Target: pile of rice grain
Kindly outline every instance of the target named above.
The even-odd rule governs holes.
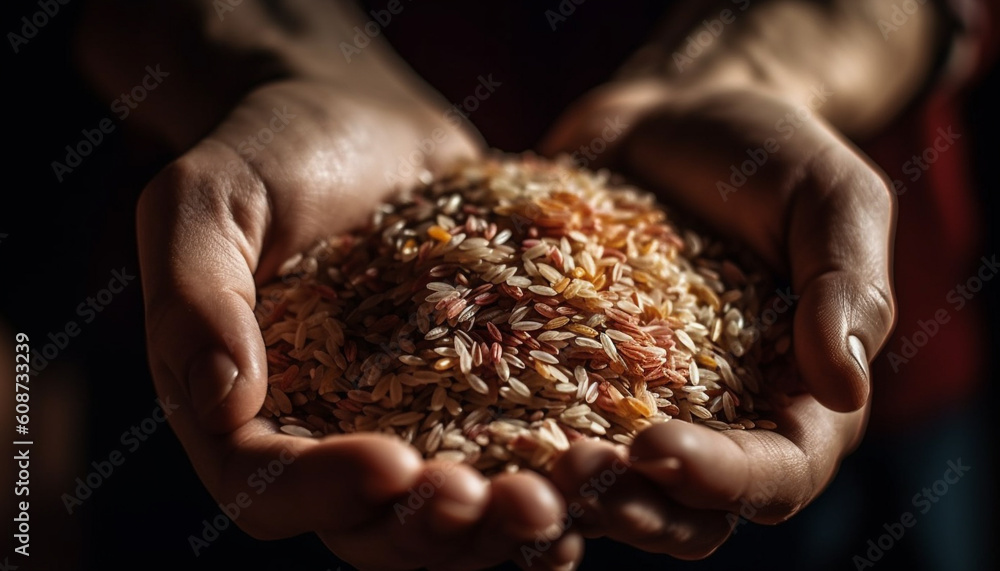
[[[395,433],[430,458],[467,462],[488,474],[525,467],[543,471],[577,439],[596,437],[627,445],[642,428],[674,418],[722,430],[776,427],[756,414],[768,406],[762,394],[762,369],[788,350],[787,326],[756,327],[763,276],[741,270],[721,244],[676,226],[650,195],[629,187],[610,187],[606,175],[532,157],[503,157],[465,166],[446,177],[425,184],[380,207],[366,229],[328,239],[285,265],[281,280],[260,289],[257,314],[267,349],[270,389],[260,414],[278,420],[284,433],[306,436],[373,431]],[[763,328],[771,341],[760,341]]]

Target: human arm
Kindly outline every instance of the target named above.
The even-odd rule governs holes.
[[[169,421],[205,486],[219,503],[231,503],[243,492],[254,499],[234,522],[256,538],[278,538],[313,531],[339,556],[362,569],[478,568],[511,558],[518,546],[557,522],[565,506],[550,483],[533,474],[502,475],[488,481],[467,466],[427,462],[401,440],[379,435],[333,436],[318,440],[287,436],[256,416],[268,390],[265,348],[253,311],[257,286],[272,279],[284,261],[322,238],[351,229],[368,218],[379,201],[416,180],[417,172],[399,168],[412,157],[431,172],[478,155],[483,145],[468,124],[447,119],[441,99],[408,70],[383,42],[374,40],[348,60],[340,48],[366,20],[345,2],[264,1],[246,0],[219,14],[215,2],[94,2],[85,18],[79,44],[82,67],[100,94],[113,98],[136,83],[129,71],[157,65],[170,75],[128,117],[129,125],[177,156],[143,191],[138,203],[137,224],[150,367],[159,397],[178,406]],[[429,483],[435,491],[415,513],[397,511],[413,489]],[[578,557],[579,545],[571,535],[541,563],[554,565]],[[248,478],[278,461],[284,468],[260,493],[248,486]],[[435,151],[424,155],[420,143],[440,130]]]
[[[884,37],[878,21],[890,21],[892,2],[811,2],[723,3],[707,9],[669,39],[654,41],[619,77],[586,96],[558,122],[541,148],[546,152],[573,152],[602,137],[609,144],[590,166],[611,166],[728,235],[744,242],[790,282],[797,299],[794,309],[794,354],[806,389],[778,418],[778,432],[750,431],[715,433],[684,423],[671,422],[643,433],[630,451],[570,451],[556,479],[570,502],[589,475],[607,468],[615,455],[632,455],[636,485],[614,488],[594,509],[592,534],[608,530],[620,539],[641,536],[640,546],[691,558],[707,555],[728,536],[727,514],[737,511],[761,487],[772,490],[765,499],[755,498],[753,520],[771,523],[789,518],[816,497],[831,480],[841,459],[855,447],[863,435],[871,389],[868,364],[888,338],[895,320],[891,267],[895,210],[893,193],[883,174],[848,138],[874,134],[905,109],[930,79],[945,45],[947,26],[934,4],[923,5],[904,25]],[[690,61],[673,57],[726,8],[736,16],[701,54]],[[600,131],[608,118],[628,125],[612,142]],[[647,505],[646,532],[625,507]]]

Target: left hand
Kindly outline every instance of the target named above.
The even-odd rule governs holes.
[[[843,457],[859,443],[870,404],[869,364],[890,334],[895,317],[890,264],[896,205],[885,178],[852,144],[804,105],[762,87],[676,86],[652,80],[613,84],[584,99],[559,121],[541,148],[545,154],[607,147],[589,167],[610,166],[699,216],[723,234],[744,242],[775,270],[787,274],[799,299],[794,310],[794,356],[807,393],[791,397],[791,404],[774,417],[779,430],[719,431],[675,420],[643,431],[629,449],[588,441],[574,446],[558,462],[552,477],[570,505],[579,502],[586,513],[576,522],[588,535],[603,534],[635,546],[688,559],[706,557],[730,536],[738,514],[758,523],[776,523],[789,518],[814,499],[832,479]],[[592,479],[611,469],[617,483],[595,493]],[[625,123],[625,131],[609,141],[606,120]],[[743,178],[730,176],[749,159]]]
[[[246,95],[213,132],[164,169],[143,191],[137,211],[139,255],[145,302],[149,361],[159,397],[178,406],[168,419],[206,488],[220,504],[248,494],[248,477],[265,467],[282,466],[279,477],[269,479],[233,521],[256,539],[277,539],[314,531],[336,556],[362,569],[478,569],[520,556],[520,545],[559,523],[562,498],[551,484],[534,473],[502,474],[488,481],[469,466],[422,460],[418,451],[398,438],[375,434],[338,434],[316,439],[287,435],[258,414],[268,394],[268,357],[256,314],[257,284],[269,283],[285,260],[323,237],[345,231],[367,218],[377,203],[398,190],[390,174],[406,185],[415,185],[419,169],[400,170],[401,159],[416,156],[433,172],[480,155],[480,140],[464,125],[450,125],[436,100],[421,90],[365,89],[362,81],[338,83],[303,77],[266,83]],[[561,536],[533,567],[547,569],[578,561],[581,540],[572,533]],[[400,512],[412,491],[431,484],[418,509]],[[245,151],[265,128],[279,133],[252,152]],[[421,157],[423,138],[437,132],[433,153]]]

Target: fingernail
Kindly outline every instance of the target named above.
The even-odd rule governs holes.
[[[232,390],[239,375],[239,369],[228,354],[218,349],[208,349],[195,358],[189,370],[188,377],[188,385],[194,410],[201,421],[207,421],[225,400]]]
[[[638,471],[660,485],[672,486],[680,483],[683,475],[682,470],[682,464],[679,458],[675,457],[670,457],[666,458],[653,460],[640,460],[633,462],[632,466]]]
[[[851,354],[863,372],[864,374],[865,380],[870,380],[870,375],[867,354],[864,346],[861,340],[857,337],[853,335],[848,335],[848,343]]]

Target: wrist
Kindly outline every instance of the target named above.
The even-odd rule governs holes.
[[[659,107],[668,102],[680,112],[712,96],[724,93],[752,93],[766,95],[771,99],[785,102],[788,106],[796,108],[803,105],[813,108],[818,107],[814,101],[818,82],[782,65],[779,60],[762,53],[754,55],[726,52],[716,52],[707,55],[682,73],[675,70],[649,69],[623,74],[608,84],[608,92],[622,93],[632,91],[630,96],[619,95],[615,98],[622,103],[627,102],[643,108]]]
[[[579,117],[593,116],[614,120],[626,125],[626,134],[641,123],[649,113],[668,114],[679,119],[704,106],[705,102],[723,95],[735,96],[748,95],[764,96],[771,100],[782,102],[789,108],[794,109],[804,105],[814,109],[817,105],[810,99],[815,99],[807,83],[791,76],[771,77],[754,72],[752,68],[739,61],[730,61],[704,68],[695,73],[680,75],[660,75],[656,74],[621,76],[589,92],[569,113]]]
[[[875,133],[901,112],[933,74],[950,29],[942,15],[939,1],[908,15],[906,26],[888,26],[898,8],[893,0],[834,0],[821,7],[811,2],[763,2],[739,6],[738,12],[731,5],[700,23],[694,21],[669,38],[657,38],[638,52],[622,70],[622,78],[654,77],[686,89],[763,90],[797,108],[805,106],[850,137],[863,138]],[[703,41],[708,29],[720,30],[710,42]]]
[[[377,36],[359,49],[355,44],[356,27],[365,25],[364,16],[345,1],[302,8],[291,2],[282,7],[282,18],[276,18],[257,0],[246,0],[232,9],[217,13],[215,5],[230,5],[197,0],[145,3],[108,0],[89,3],[84,12],[74,51],[83,75],[90,81],[100,97],[112,101],[133,90],[143,78],[141,70],[149,66],[162,71],[165,81],[146,99],[128,110],[128,128],[175,152],[182,151],[205,135],[253,89],[271,82],[287,80],[313,81],[342,85],[361,92],[376,90],[381,94],[403,95],[418,84],[396,58],[383,38]],[[341,50],[341,43],[358,49],[349,56]]]

